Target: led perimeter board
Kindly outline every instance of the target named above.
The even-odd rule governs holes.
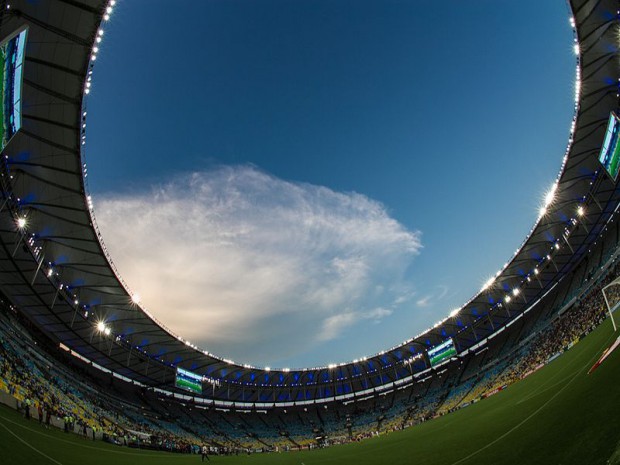
[[[611,112],[604,140],[599,157],[599,160],[613,180],[616,181],[620,168],[620,145],[619,140],[620,124],[620,120],[614,112]]]
[[[431,367],[433,367],[445,360],[457,354],[457,352],[453,340],[450,338],[441,344],[427,351]]]
[[[177,368],[175,383],[175,386],[192,392],[196,394],[202,394],[202,378],[201,376],[186,370],[179,368]]]
[[[4,41],[0,46],[1,97],[2,101],[0,119],[1,119],[0,134],[0,150],[3,150],[13,136],[21,127],[21,108],[22,86],[23,65],[25,54],[25,49],[27,34],[27,28],[20,31],[15,35]]]

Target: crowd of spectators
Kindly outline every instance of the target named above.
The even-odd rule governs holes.
[[[122,405],[114,393],[119,389],[110,375],[108,386],[85,369],[65,364],[60,366],[28,336],[28,332],[14,316],[4,311],[0,316],[0,390],[12,396],[26,419],[35,419],[42,427],[56,426],[89,439],[100,439],[123,446],[148,448],[183,453],[199,453],[205,444],[212,456],[275,450],[293,450],[361,440],[409,427],[466,406],[514,383],[571,347],[606,318],[607,310],[601,290],[617,276],[620,270],[618,264],[597,284],[587,283],[590,287],[570,308],[543,321],[534,334],[502,351],[503,357],[483,366],[473,358],[485,356],[475,354],[450,365],[443,374],[432,373],[427,379],[416,382],[406,389],[395,391],[389,395],[347,405],[337,404],[299,408],[269,415],[201,410],[145,388],[134,389],[135,396]],[[620,300],[620,285],[609,288],[607,295],[612,306]],[[472,376],[464,377],[468,363],[477,368]]]

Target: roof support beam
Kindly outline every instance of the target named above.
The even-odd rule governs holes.
[[[90,48],[92,41],[80,37],[65,30],[52,25],[27,14],[20,10],[16,9],[11,9],[8,13],[20,18],[24,19],[29,22],[44,29],[85,48]]]
[[[67,74],[81,78],[84,78],[84,73],[61,65],[38,58],[28,56],[24,59],[28,63],[32,63],[47,67]]]

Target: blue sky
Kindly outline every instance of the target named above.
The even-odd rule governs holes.
[[[102,235],[124,279],[141,295],[143,304],[169,327],[207,350],[237,361],[272,366],[311,366],[350,360],[385,349],[421,332],[474,295],[485,280],[510,258],[535,221],[541,199],[558,174],[573,113],[575,59],[567,7],[563,1],[506,0],[444,1],[268,1],[264,0],[180,1],[119,1],[104,34],[88,105],[88,181]]]

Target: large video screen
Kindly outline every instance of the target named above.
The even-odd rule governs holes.
[[[453,356],[457,354],[457,352],[453,340],[450,338],[441,344],[431,349],[427,352],[432,367]]]
[[[620,120],[616,114],[611,112],[604,140],[599,157],[599,160],[613,180],[616,181],[620,168],[620,146],[619,142]]]
[[[175,386],[192,392],[198,394],[202,394],[202,378],[201,376],[186,370],[177,367],[177,370],[175,382]]]
[[[22,86],[23,64],[24,62],[27,30],[22,30],[21,32],[5,41],[0,46],[0,67],[1,77],[0,82],[2,83],[1,94],[2,102],[0,120],[1,118],[0,135],[0,150],[3,150],[13,136],[21,127],[21,108]]]

